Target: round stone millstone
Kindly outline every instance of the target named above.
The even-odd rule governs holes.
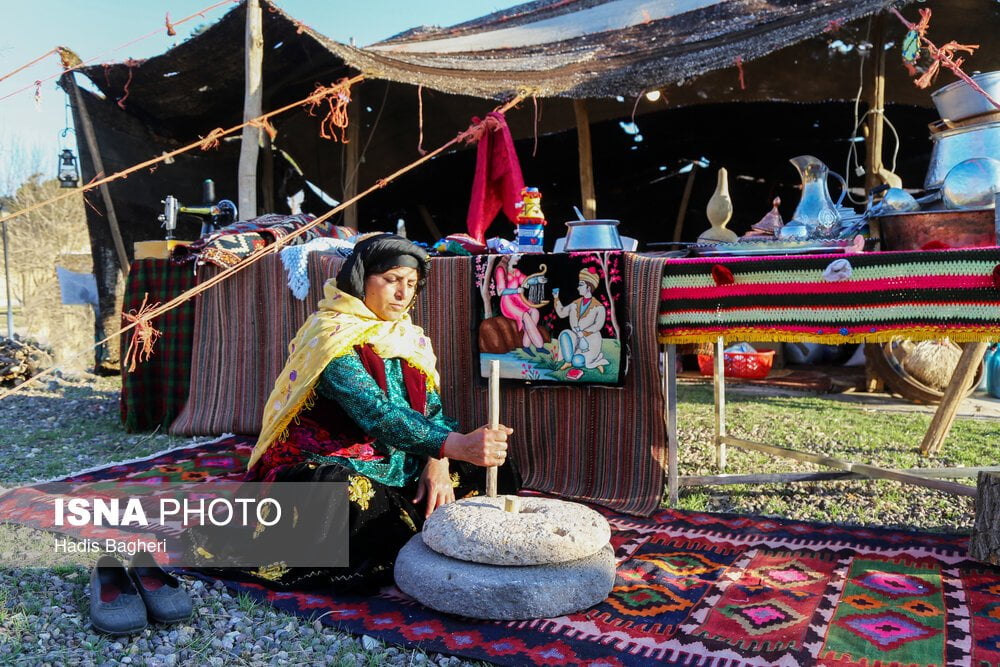
[[[525,566],[500,566],[463,561],[440,554],[429,548],[417,534],[398,553],[393,576],[399,589],[428,607],[439,611],[478,619],[499,620],[520,620],[557,617],[587,609],[606,599],[615,582],[615,557],[610,543],[596,553],[581,559],[556,564]]]
[[[504,496],[467,498],[439,507],[425,522],[422,535],[427,546],[440,553],[461,560],[494,565],[532,565],[551,564],[583,558],[599,552],[610,540],[610,527],[606,519],[594,510],[580,504],[547,498],[519,497],[520,512],[504,512]]]

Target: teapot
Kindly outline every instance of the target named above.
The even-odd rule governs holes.
[[[802,191],[801,198],[792,217],[793,223],[800,223],[805,229],[807,237],[814,238],[832,238],[838,236],[841,217],[839,207],[847,193],[847,186],[843,177],[832,171],[818,158],[807,155],[802,155],[789,160],[797,169],[802,180]],[[840,182],[842,187],[839,199],[835,205],[827,187],[827,176],[835,176]]]

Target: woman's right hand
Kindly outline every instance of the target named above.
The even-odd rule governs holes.
[[[491,429],[486,425],[470,433],[464,434],[454,432],[450,434],[446,440],[442,451],[443,455],[448,458],[461,460],[480,466],[499,466],[506,462],[508,437],[514,430],[502,424],[496,429]]]

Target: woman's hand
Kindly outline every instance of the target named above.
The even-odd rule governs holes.
[[[443,452],[444,456],[461,460],[480,466],[500,466],[506,461],[508,436],[513,433],[513,429],[500,424],[497,429],[490,429],[487,425],[467,434],[451,433],[444,443]]]
[[[455,501],[454,488],[451,483],[448,460],[429,458],[421,474],[418,484],[417,493],[413,500],[415,505],[426,497],[426,504],[425,519],[438,507]]]

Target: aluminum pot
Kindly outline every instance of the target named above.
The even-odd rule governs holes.
[[[933,144],[928,171],[924,183],[924,189],[929,190],[940,188],[948,172],[959,163],[971,158],[988,157],[1000,159],[1000,121],[996,121],[942,130],[931,134]]]
[[[942,119],[956,121],[982,114],[999,111],[985,97],[976,91],[965,81],[960,80],[947,85],[932,93],[932,100]],[[1000,71],[975,74],[970,78],[994,99],[1000,100]]]
[[[963,210],[916,211],[874,217],[879,222],[883,250],[920,250],[935,242],[952,248],[969,247],[983,247],[997,245],[997,234],[995,228],[994,213],[993,209],[967,209]]]
[[[564,251],[567,252],[585,250],[621,250],[623,246],[618,230],[619,220],[597,219],[595,220],[579,220],[566,222],[568,229]]]

